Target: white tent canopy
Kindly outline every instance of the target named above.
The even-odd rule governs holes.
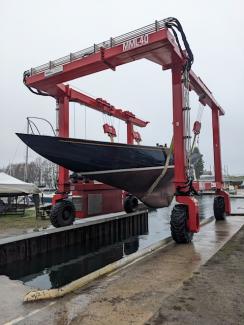
[[[19,194],[23,193],[28,194],[36,194],[40,192],[40,191],[36,185],[29,183],[24,182],[7,174],[3,172],[0,172],[0,195],[4,193],[5,194]]]

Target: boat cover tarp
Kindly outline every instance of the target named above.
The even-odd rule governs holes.
[[[31,183],[27,183],[11,176],[3,172],[0,172],[0,195],[4,193],[5,194],[22,194],[20,193],[28,194],[36,194],[40,192],[40,191],[37,186]]]

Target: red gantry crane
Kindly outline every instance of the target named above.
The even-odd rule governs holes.
[[[69,172],[70,171],[59,165],[58,176],[58,189],[52,200],[52,204],[55,208],[56,203],[60,201],[68,198],[68,194],[72,191],[72,198],[75,208],[74,217],[81,218],[93,215],[115,212],[123,210],[123,192],[108,185],[85,179],[77,179],[73,177],[73,183],[70,182]],[[140,127],[144,127],[149,123],[138,118],[131,112],[116,108],[102,98],[93,98],[72,88],[69,85],[59,84],[56,87],[55,97],[57,102],[56,108],[57,112],[57,135],[61,137],[69,137],[69,102],[75,102],[100,112],[119,119],[123,121],[127,124],[127,144],[133,144],[135,140],[138,143],[141,139],[139,132],[134,131],[134,125]],[[111,142],[116,135],[116,131],[113,126],[106,123],[103,125],[104,133],[107,133],[111,140]]]
[[[109,69],[115,71],[117,67],[141,59],[146,59],[158,65],[164,70],[170,69],[172,73],[173,119],[173,149],[175,169],[174,173],[175,195],[178,204],[174,207],[171,217],[171,230],[174,240],[179,243],[190,242],[194,233],[199,232],[199,214],[197,201],[194,197],[194,188],[189,177],[190,159],[190,127],[189,120],[190,116],[189,97],[189,91],[194,91],[203,105],[209,107],[212,112],[213,145],[215,170],[216,194],[214,202],[214,211],[216,219],[223,219],[225,215],[230,213],[230,203],[229,196],[223,189],[220,142],[219,117],[225,113],[211,92],[199,77],[192,71],[191,66],[194,59],[181,25],[176,18],[167,18],[136,30],[92,46],[83,50],[79,51],[29,70],[24,73],[24,84],[33,92],[40,95],[50,95],[57,99],[59,114],[59,136],[68,136],[67,130],[69,94],[70,89],[61,84],[67,81]],[[131,141],[131,124],[127,124],[129,131],[129,141]],[[184,50],[179,39],[180,34],[184,46]],[[72,96],[76,96],[75,92],[71,91]]]
[[[85,217],[89,215],[121,211],[123,208],[122,201],[122,191],[115,189],[110,186],[92,181],[77,181],[71,185],[69,179],[69,171],[63,167],[59,165],[58,180],[58,189],[57,194],[54,195],[52,202],[53,206],[58,201],[62,200],[68,197],[68,193],[72,190],[73,196],[73,203],[78,202],[82,197],[82,210],[77,203],[75,214],[77,217]],[[56,86],[58,88],[55,96],[57,101],[57,116],[58,118],[57,135],[61,137],[69,137],[69,102],[75,102],[86,106],[100,112],[124,121],[127,125],[127,144],[133,144],[135,140],[138,144],[141,138],[139,132],[134,131],[133,126],[144,127],[149,123],[138,118],[132,113],[115,107],[101,98],[95,99],[70,87],[69,85],[60,84]],[[111,140],[116,136],[116,132],[113,126],[106,123],[103,126],[104,132],[108,134]],[[101,203],[98,209],[92,209],[91,205],[95,203],[96,197]]]

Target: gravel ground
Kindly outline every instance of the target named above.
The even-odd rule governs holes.
[[[181,324],[194,325],[244,325],[244,226],[240,231],[218,252],[188,280],[184,282],[182,287],[163,301],[159,311],[145,324],[150,325],[158,325],[162,324],[177,325]]]

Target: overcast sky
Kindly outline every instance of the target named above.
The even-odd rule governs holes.
[[[10,164],[24,161],[25,147],[16,136],[14,132],[26,132],[26,116],[38,116],[48,118],[55,126],[55,102],[53,98],[47,98],[30,93],[22,82],[22,76],[24,71],[65,55],[138,28],[164,18],[171,16],[178,18],[182,24],[195,57],[193,69],[207,85],[226,112],[221,121],[222,164],[227,165],[231,174],[244,174],[244,139],[243,135],[244,123],[244,21],[243,16],[244,8],[243,1],[233,0],[212,1],[176,0],[167,1],[157,0],[125,0],[121,2],[109,0],[72,1],[54,0],[33,1],[29,0],[2,0],[0,15],[1,72],[0,81],[1,100],[0,109],[1,154],[0,167]],[[117,107],[131,111],[141,118],[150,121],[150,125],[140,131],[144,144],[169,143],[172,135],[172,109],[171,76],[170,71],[162,71],[160,67],[145,59],[116,68],[116,73],[110,70],[68,82],[94,97],[102,97]],[[103,133],[102,124],[109,119],[97,112],[87,109],[80,105],[71,103],[71,136],[100,140],[109,140]],[[213,164],[212,139],[210,109],[204,111],[202,122],[203,124],[199,144],[200,150],[203,154],[207,169]],[[125,142],[125,124],[114,119],[113,123],[119,134],[119,141]],[[196,97],[191,93],[192,121],[196,119],[199,105]],[[46,125],[39,124],[42,133],[51,133]],[[36,156],[32,151],[31,158]]]

